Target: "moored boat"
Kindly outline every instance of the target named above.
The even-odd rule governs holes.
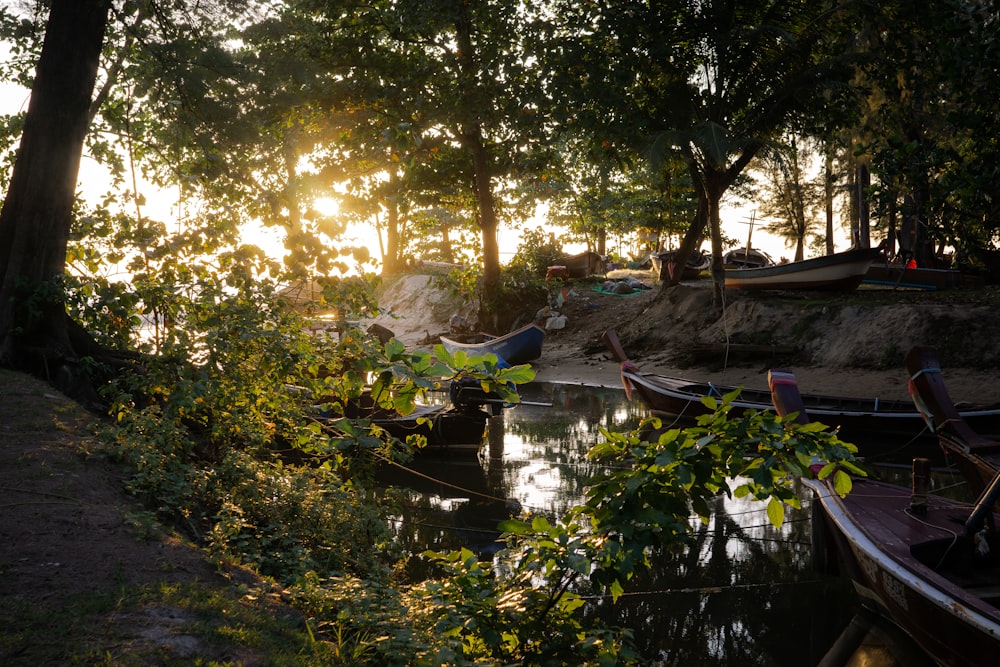
[[[539,358],[542,353],[542,348],[545,335],[545,330],[537,325],[529,324],[505,335],[495,336],[484,334],[480,334],[467,341],[441,336],[441,343],[448,352],[452,354],[460,350],[469,355],[481,355],[492,354],[512,365],[524,364]]]
[[[981,412],[991,408],[963,405],[961,411],[952,400],[945,385],[936,348],[922,345],[913,347],[904,358],[904,363],[909,374],[908,387],[912,399],[938,438],[941,448],[956,465],[974,492],[981,492],[1000,471],[1000,441],[981,435],[988,432],[979,427],[974,427],[971,412],[976,411]]]
[[[316,418],[336,430],[339,419],[347,419],[363,427],[371,426],[380,429],[395,439],[405,442],[409,436],[423,436],[426,446],[419,452],[432,453],[466,453],[475,455],[483,444],[488,420],[496,412],[483,409],[486,398],[481,402],[465,401],[460,403],[442,404],[416,404],[411,412],[405,414],[376,402],[370,393],[366,392],[357,398],[343,400],[335,399],[319,400],[315,406]]]
[[[725,271],[725,284],[727,288],[747,290],[808,290],[849,291],[859,287],[871,264],[881,254],[877,249],[862,248],[798,261],[753,268],[739,268]]]
[[[912,509],[913,495],[910,489],[866,479],[855,479],[852,492],[841,498],[827,481],[806,480],[822,510],[822,519],[812,530],[823,531],[829,550],[827,554],[851,579],[861,597],[904,630],[939,664],[974,666],[994,664],[1000,648],[1000,566],[996,554],[1000,546],[994,534],[982,535],[984,523],[970,520],[975,511],[970,506],[932,494],[927,496],[927,509],[921,514]],[[977,544],[988,544],[992,552],[985,556],[977,555]],[[989,512],[988,521],[996,523],[1000,517]]]
[[[942,269],[915,267],[910,267],[900,264],[889,264],[883,261],[876,261],[871,264],[863,279],[863,283],[877,286],[899,288],[923,290],[939,290],[981,286],[986,282],[982,276],[963,272],[957,269]]]
[[[908,437],[915,437],[926,431],[924,420],[919,410],[909,400],[904,400],[812,394],[802,394],[805,409],[811,419],[833,427],[840,427],[842,436],[847,438],[868,436],[874,434]],[[629,360],[614,330],[610,329],[605,332],[603,339],[612,356],[621,363],[621,380],[630,397],[638,397],[655,415],[672,420],[692,420],[711,411],[701,402],[706,395],[718,398],[737,389],[735,386],[686,379],[642,371]],[[733,411],[737,414],[750,409],[761,411],[773,409],[770,390],[743,387],[733,404]],[[1000,432],[1000,404],[988,407],[963,409],[962,414],[971,421],[977,424],[982,432]]]
[[[816,559],[845,573],[851,579],[862,600],[898,625],[938,664],[972,666],[995,663],[1000,647],[1000,538],[993,530],[1000,518],[991,508],[1000,494],[1000,474],[972,505],[928,493],[924,466],[915,462],[912,489],[863,478],[853,478],[851,491],[843,496],[833,487],[832,478],[802,480],[814,492],[813,539]],[[792,374],[774,371],[769,378],[776,410],[782,415],[799,412],[799,421],[809,421],[802,414],[803,402]]]
[[[675,259],[677,254],[676,249],[657,253],[650,255],[653,270],[661,280],[671,279],[677,268]],[[711,255],[700,251],[691,254],[682,270],[681,279],[686,280],[698,279],[702,271],[708,270],[711,266]]]

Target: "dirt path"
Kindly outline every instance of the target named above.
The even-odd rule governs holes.
[[[113,464],[83,454],[92,448],[97,419],[42,382],[21,374],[0,371],[0,555],[0,665],[64,665],[75,661],[105,664],[184,664],[195,658],[260,665],[263,654],[256,648],[224,638],[223,626],[251,625],[265,603],[245,597],[239,586],[256,585],[257,579],[243,570],[217,568],[201,551],[152,529],[153,524],[141,507],[123,493],[124,473]],[[228,619],[212,609],[212,595],[231,609]]]

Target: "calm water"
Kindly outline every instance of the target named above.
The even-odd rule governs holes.
[[[657,664],[701,666],[714,665],[802,666],[820,664],[860,609],[849,582],[817,573],[811,567],[809,494],[803,493],[803,509],[787,511],[785,524],[778,530],[769,524],[763,504],[719,498],[709,524],[695,523],[694,546],[683,555],[659,555],[654,566],[616,603],[596,596],[586,614],[634,631],[641,651]],[[401,487],[402,501],[397,526],[402,540],[414,550],[468,547],[486,557],[497,548],[496,523],[521,507],[554,518],[582,500],[588,479],[601,469],[586,459],[586,451],[601,439],[600,427],[623,431],[635,426],[647,413],[642,406],[627,400],[622,390],[557,384],[532,384],[522,390],[522,400],[546,405],[520,405],[490,420],[489,436],[478,458],[416,459],[407,471],[393,470],[383,481]],[[893,666],[884,646],[868,645],[854,653],[855,664]],[[880,637],[891,644],[894,628],[879,623]],[[908,480],[908,467],[901,465],[886,471]],[[911,657],[905,664],[919,664],[920,657]]]

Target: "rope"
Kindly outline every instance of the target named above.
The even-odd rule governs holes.
[[[923,374],[928,373],[936,373],[941,374],[941,368],[922,368],[911,376],[910,380],[914,381]]]
[[[749,590],[767,587],[767,588],[823,584],[829,583],[820,579],[810,579],[792,582],[768,582],[726,585],[722,586],[689,587],[673,589],[665,589],[646,591],[623,592],[618,597],[633,597],[670,594],[702,594],[719,593],[724,591]],[[582,595],[578,598],[585,600],[593,600],[610,599],[612,595]]]

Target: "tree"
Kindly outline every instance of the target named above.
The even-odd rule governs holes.
[[[76,333],[68,319],[59,284],[65,270],[75,192],[83,145],[89,124],[94,86],[111,4],[110,0],[53,0],[22,137],[0,219],[0,363],[51,378],[70,391],[78,382],[80,357],[92,352]]]
[[[810,171],[809,153],[800,151],[794,138],[781,150],[764,159],[765,190],[769,196],[761,204],[760,212],[762,217],[775,219],[766,227],[769,231],[786,240],[786,244],[795,246],[795,261],[803,260],[807,234],[812,232],[815,225],[814,210],[820,200],[820,193],[816,182],[808,180],[805,172]]]
[[[871,189],[876,217],[891,243],[890,252],[895,252],[896,217],[901,216],[899,243],[902,256],[914,256],[919,265],[934,266],[939,249],[950,244],[966,257],[991,246],[1000,223],[1000,197],[994,171],[998,153],[997,133],[1000,109],[991,91],[997,86],[997,9],[988,3],[946,2],[891,2],[869,7],[873,14],[865,17],[864,46],[878,58],[865,70],[863,84],[869,88],[864,122],[856,128],[859,158],[870,163],[875,184]]]
[[[753,159],[797,116],[819,116],[843,103],[855,56],[838,41],[842,8],[800,0],[758,1],[713,0],[699,3],[616,3],[613,8],[585,4],[561,6],[562,16],[582,46],[576,47],[567,38],[565,62],[574,62],[564,71],[566,89],[583,88],[586,103],[567,113],[593,132],[645,140],[650,156],[680,155],[684,160],[700,203],[681,246],[678,261],[683,264],[707,229],[712,238],[713,272],[717,303],[721,303],[723,253],[719,212],[721,201]]]

